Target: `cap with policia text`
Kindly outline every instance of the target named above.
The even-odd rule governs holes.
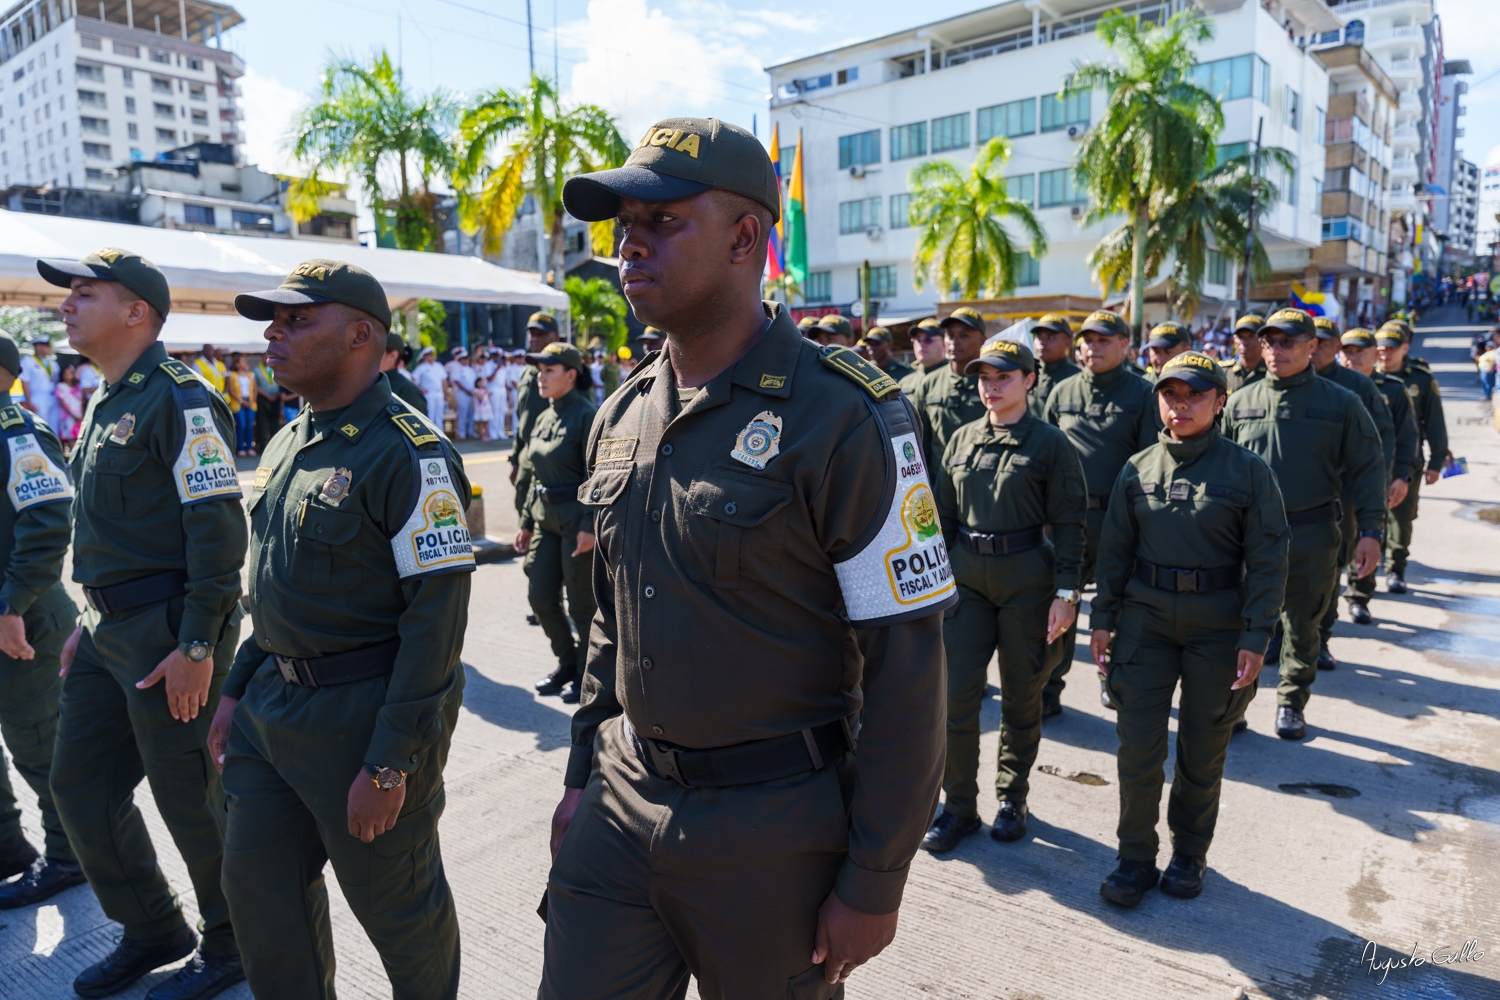
[[[1050,313],[1042,316],[1033,324],[1032,329],[1033,335],[1039,331],[1063,333],[1071,336],[1073,332],[1071,324],[1067,318],[1060,314]]]
[[[932,335],[941,335],[942,331],[941,324],[933,317],[929,317],[923,319],[917,323],[913,336]]]
[[[267,322],[274,319],[276,305],[289,306],[336,302],[367,313],[389,329],[391,322],[391,310],[384,290],[379,281],[363,269],[343,261],[315,258],[298,264],[277,289],[236,295],[235,308],[241,315],[256,321]]]
[[[555,317],[545,312],[539,311],[533,313],[527,320],[527,330],[538,329],[552,333],[558,333],[558,327]]]
[[[70,288],[73,278],[98,279],[116,281],[134,293],[151,306],[164,318],[168,315],[171,305],[170,289],[166,278],[159,268],[150,261],[132,252],[114,248],[104,248],[75,261],[56,259],[37,260],[38,273],[47,281],[59,287]]]
[[[1189,332],[1179,323],[1169,321],[1158,325],[1152,328],[1149,338],[1145,346],[1149,348],[1164,349],[1175,348],[1190,342]]]
[[[7,334],[0,333],[0,366],[15,376],[19,377],[21,370],[21,358],[18,346],[12,337]]]
[[[818,321],[817,326],[826,331],[833,333],[841,334],[846,337],[852,338],[853,334],[852,326],[848,319],[837,313],[823,315]]]
[[[1129,327],[1119,315],[1107,310],[1096,310],[1088,316],[1080,327],[1078,333],[1094,332],[1109,335],[1129,337],[1131,332]]]
[[[1376,337],[1373,332],[1365,328],[1354,328],[1343,334],[1340,341],[1343,346],[1369,348],[1376,346]]]
[[[1167,381],[1179,380],[1200,391],[1206,392],[1214,390],[1227,391],[1228,381],[1225,372],[1215,360],[1200,352],[1190,351],[1174,357],[1166,362],[1157,378],[1156,388],[1159,392]]]
[[[1032,352],[1024,345],[1008,340],[994,340],[984,345],[979,358],[969,363],[965,369],[965,375],[977,375],[981,370],[981,366],[993,367],[1002,371],[1010,371],[1019,370],[1028,374],[1035,372],[1035,361]]]
[[[1265,322],[1264,318],[1256,314],[1246,314],[1238,319],[1234,326],[1234,331],[1237,333],[1243,330],[1248,330],[1252,332],[1256,332],[1263,326]]]
[[[882,327],[876,326],[871,328],[867,334],[862,339],[866,342],[870,342],[891,343],[891,337],[889,331]]]
[[[799,330],[805,334],[812,329],[819,325],[819,317],[810,315],[802,317],[797,324]]]
[[[1297,336],[1316,337],[1316,327],[1311,316],[1303,310],[1294,308],[1285,308],[1273,313],[1265,322],[1258,332],[1262,336],[1270,331],[1277,330]]]
[[[987,333],[985,321],[979,312],[969,307],[959,307],[941,321],[944,330],[949,322],[959,322],[981,333]]]
[[[1381,325],[1375,334],[1376,340],[1384,346],[1393,346],[1407,342],[1410,338],[1410,328],[1400,321],[1396,320],[1390,320]]]
[[[646,132],[622,167],[572,177],[564,184],[563,199],[568,213],[581,221],[603,221],[617,216],[621,197],[654,202],[678,200],[715,188],[738,194],[760,203],[770,211],[774,222],[780,218],[780,188],[766,148],[750,132],[716,119],[674,118],[660,121]]]
[[[1324,316],[1314,317],[1315,336],[1321,340],[1337,340],[1341,336],[1334,321]]]

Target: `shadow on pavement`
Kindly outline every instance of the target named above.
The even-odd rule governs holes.
[[[532,691],[513,685],[505,684],[487,677],[470,664],[464,663],[467,678],[462,706],[485,721],[507,730],[535,733],[537,749],[551,749],[570,743],[571,713],[539,701]]]

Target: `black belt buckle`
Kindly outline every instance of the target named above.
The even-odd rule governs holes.
[[[101,591],[95,588],[84,587],[83,589],[86,602],[92,609],[101,614],[110,614],[108,605],[103,596]]]
[[[306,661],[273,654],[273,658],[282,677],[286,683],[307,687],[317,687],[316,682],[307,666]]]
[[[1199,592],[1199,575],[1197,571],[1172,570],[1175,575],[1175,589],[1179,592]]]
[[[684,787],[692,787],[682,773],[680,766],[679,750],[652,740],[643,739],[642,742],[650,759],[653,768],[659,776],[675,781]]]

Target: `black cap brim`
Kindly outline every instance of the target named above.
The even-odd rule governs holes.
[[[1182,341],[1172,338],[1152,338],[1145,343],[1146,348],[1160,349],[1168,349],[1181,346]]]
[[[76,278],[118,281],[119,279],[107,273],[103,273],[90,266],[77,261],[57,259],[38,259],[36,265],[39,273],[45,280],[54,285],[65,288],[71,288],[71,281]]]
[[[1156,387],[1158,392],[1165,382],[1175,380],[1182,381],[1191,387],[1203,392],[1208,392],[1225,388],[1219,385],[1211,379],[1195,372],[1188,371],[1183,368],[1179,368],[1158,376]]]
[[[1280,332],[1299,337],[1308,336],[1307,332],[1299,328],[1284,326],[1275,323],[1267,322],[1256,330],[1257,337],[1261,336],[1273,331]],[[1312,339],[1317,339],[1315,334]]]
[[[565,183],[563,194],[564,206],[569,214],[580,221],[593,222],[612,219],[618,214],[620,199],[626,197],[653,202],[671,201],[696,195],[712,188],[711,184],[687,180],[654,171],[642,166],[625,166],[573,177]]]
[[[989,355],[971,361],[965,368],[965,376],[979,374],[976,366],[983,365],[1003,371],[1026,371],[1024,366],[1008,358],[998,355]]]
[[[328,298],[290,289],[279,288],[255,293],[243,293],[236,296],[234,302],[237,312],[246,318],[260,322],[268,322],[274,319],[274,310],[277,305],[287,306],[317,304],[334,301]]]

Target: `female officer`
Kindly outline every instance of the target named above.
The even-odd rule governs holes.
[[[593,518],[590,509],[577,501],[577,489],[586,479],[586,441],[596,410],[587,393],[592,384],[589,368],[576,346],[560,342],[547,345],[541,352],[525,355],[528,362],[537,365],[537,392],[551,404],[537,419],[519,466],[523,483],[529,471],[534,486],[531,501],[524,509],[514,548],[526,556],[524,568],[529,580],[528,600],[558,659],[558,667],[535,686],[542,695],[562,694],[563,703],[577,703],[580,697],[579,682],[587,656],[590,624],[596,608],[592,587]],[[562,591],[567,590],[567,617],[563,612]]]
[[[944,624],[949,690],[944,809],[927,832],[922,847],[935,852],[951,850],[962,838],[980,829],[977,808],[980,711],[986,695],[988,662],[998,647],[1002,697],[1002,717],[996,791],[1001,803],[991,834],[998,841],[1018,841],[1026,832],[1028,777],[1039,747],[1047,643],[1067,631],[1076,614],[1087,504],[1086,481],[1075,450],[1063,432],[1028,413],[1028,394],[1036,382],[1034,357],[1026,345],[994,340],[964,372],[976,376],[986,416],[956,429],[932,478],[938,512],[947,539],[960,598]]]
[[[1158,443],[1130,457],[1115,483],[1098,551],[1097,596],[1093,599],[1091,653],[1117,703],[1118,770],[1120,785],[1119,866],[1100,887],[1103,898],[1122,906],[1136,906],[1159,878],[1163,892],[1189,899],[1201,893],[1231,727],[1253,697],[1267,646],[1283,603],[1289,537],[1280,490],[1268,466],[1255,454],[1221,436],[1217,423],[1227,395],[1227,378],[1221,366],[1204,354],[1189,351],[1166,362],[1155,386],[1162,423]],[[1173,694],[1181,681],[1175,773],[1168,811],[1174,856],[1159,876],[1157,823]]]

